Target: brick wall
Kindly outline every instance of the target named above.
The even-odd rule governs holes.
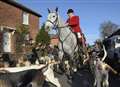
[[[16,28],[16,26],[22,24],[22,19],[23,21],[22,17],[23,11],[22,10],[11,5],[5,3],[1,1],[0,2],[0,25],[9,26],[9,27]],[[29,14],[29,23],[31,38],[32,36],[34,40],[35,37],[37,32],[38,32],[39,26],[39,17],[36,16],[32,14]]]
[[[21,19],[22,15],[22,10],[20,10],[20,9],[5,3],[1,1],[0,2],[0,25],[4,26],[8,26],[14,28],[15,28],[17,24],[21,24],[22,22],[22,17]]]
[[[23,20],[22,18],[23,16],[23,10],[19,8],[15,7],[4,2],[0,1],[0,26],[5,26],[13,28],[17,29],[16,28],[16,26],[21,25]],[[30,35],[34,40],[35,38],[39,28],[39,17],[34,15],[34,14],[29,13],[29,25],[30,31],[29,29],[30,33]],[[14,48],[15,41],[12,41],[12,48]],[[15,40],[14,37],[12,37],[12,40]],[[15,35],[11,35],[13,36]]]
[[[30,35],[34,40],[38,32],[39,28],[39,17],[33,16],[35,15],[30,15],[29,19],[30,17],[29,21],[30,25],[29,24],[30,29],[29,32],[30,30]]]
[[[57,38],[52,38],[50,44],[54,46],[56,45],[57,46],[59,42],[59,39]]]

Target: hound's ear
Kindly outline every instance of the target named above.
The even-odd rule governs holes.
[[[58,12],[58,7],[56,7],[55,11]]]
[[[51,12],[49,8],[48,9],[48,13],[50,13]]]

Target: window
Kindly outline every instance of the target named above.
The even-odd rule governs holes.
[[[116,43],[120,43],[120,37],[119,37],[117,38],[116,39]]]
[[[29,25],[29,14],[25,12],[23,12],[23,24],[28,25]]]
[[[115,41],[115,48],[116,48],[120,47],[120,37],[117,37]]]

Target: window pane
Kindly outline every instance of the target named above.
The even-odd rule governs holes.
[[[28,25],[29,23],[29,14],[25,12],[23,14],[23,24],[24,24]]]

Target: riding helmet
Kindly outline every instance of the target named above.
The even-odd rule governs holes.
[[[74,10],[72,9],[68,9],[67,14],[72,13],[74,13]]]

